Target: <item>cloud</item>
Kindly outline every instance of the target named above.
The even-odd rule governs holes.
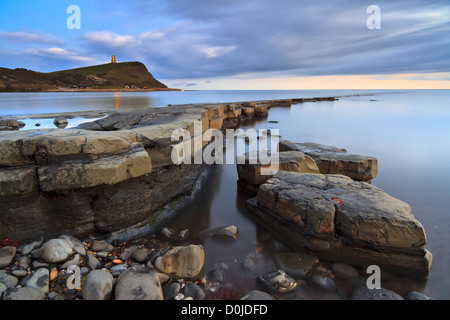
[[[66,50],[62,48],[52,47],[53,48],[35,49],[26,49],[24,52],[26,55],[36,57],[42,57],[47,58],[67,61],[85,64],[90,63],[94,63],[98,62],[95,58],[83,56],[76,52]]]
[[[392,1],[379,0],[377,4],[381,7],[382,30],[369,30],[366,26],[368,1],[345,0],[316,2],[293,0],[267,1],[211,1],[195,0],[187,1],[167,0],[159,10],[173,21],[171,27],[149,30],[134,39],[142,42],[133,44],[134,54],[156,67],[163,77],[171,78],[228,76],[241,74],[282,75],[340,75],[437,72],[450,71],[450,41],[449,34],[450,5],[444,1]],[[151,2],[140,10],[142,16],[151,14]]]
[[[65,45],[65,41],[62,39],[51,35],[46,33],[38,32],[25,32],[21,31],[15,32],[8,32],[0,31],[0,39],[7,41],[17,42],[24,43],[36,43],[48,45],[56,45],[61,46]]]

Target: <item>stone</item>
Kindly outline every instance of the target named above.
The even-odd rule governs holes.
[[[38,290],[44,294],[47,294],[49,291],[49,270],[45,268],[40,268],[35,271],[20,281],[23,286],[26,287],[32,287]]]
[[[128,267],[126,264],[118,264],[120,265],[116,265],[110,268],[109,270],[112,276],[116,278],[124,271],[129,268]]]
[[[100,268],[101,266],[101,262],[93,255],[89,254],[88,256],[87,254],[86,264],[91,270],[95,270]]]
[[[238,232],[238,228],[234,225],[230,225],[230,226],[215,228],[201,231],[198,236],[203,239],[211,238],[218,239],[226,239],[233,240],[237,239],[239,233]]]
[[[259,187],[257,197],[249,199],[245,207],[264,225],[268,227],[290,245],[300,250],[313,249],[314,254],[332,261],[344,261],[361,266],[375,264],[390,271],[401,272],[416,278],[428,277],[431,266],[432,255],[424,247],[427,241],[424,228],[415,218],[408,204],[385,193],[380,189],[366,182],[355,181],[345,175],[313,174],[279,171],[277,174]],[[319,251],[313,246],[311,241],[320,241]]]
[[[319,259],[316,257],[308,254],[295,252],[285,252],[281,253],[277,253],[273,256],[278,267],[286,272],[290,276],[294,278],[304,278],[309,274],[316,268],[319,263]]]
[[[44,294],[39,290],[32,287],[22,287],[20,288],[11,288],[6,290],[3,294],[3,300],[45,300],[46,298],[45,294]]]
[[[336,277],[344,280],[352,278],[355,278],[359,276],[359,274],[358,270],[354,267],[348,264],[342,263],[333,263],[332,268],[333,273]]]
[[[17,250],[16,247],[8,246],[6,246],[0,249],[0,269],[9,266],[14,258],[15,255]]]
[[[0,299],[2,298],[3,294],[7,289],[7,287],[4,283],[0,282]]]
[[[187,282],[184,287],[183,290],[183,292],[184,296],[188,297],[192,297],[195,300],[204,300],[206,295],[203,289],[199,286],[194,283],[190,282]]]
[[[113,276],[108,272],[101,270],[94,270],[89,272],[84,281],[82,291],[82,296],[83,300],[110,300],[112,296],[113,290]]]
[[[240,181],[242,180],[251,185],[261,185],[274,175],[270,172],[273,170],[300,172],[309,173],[319,173],[319,169],[313,159],[301,152],[293,151],[281,152],[277,153],[277,157],[268,151],[267,156],[272,160],[278,157],[278,161],[273,161],[267,164],[262,164],[260,160],[258,151],[251,151],[253,152],[248,152],[242,156],[237,157],[237,170]]]
[[[77,253],[69,260],[68,260],[60,265],[59,268],[62,269],[66,269],[70,267],[68,266],[78,266],[84,262],[84,260],[81,256],[81,255]]]
[[[16,119],[10,118],[0,118],[0,126],[5,126],[15,128],[19,127],[18,121]]]
[[[24,277],[24,276],[28,275],[28,271],[23,269],[16,269],[11,271],[11,275],[12,275],[19,278]]]
[[[56,127],[61,128],[66,128],[68,124],[68,120],[66,118],[62,117],[57,117],[53,122]]]
[[[350,154],[344,149],[313,143],[294,143],[286,140],[279,143],[279,152],[286,151],[299,151],[309,156],[314,160],[322,174],[340,174],[348,176],[355,180],[369,182],[373,180],[378,175],[378,162],[376,158],[372,157]]]
[[[122,249],[122,251],[120,255],[120,259],[124,261],[128,260],[132,255],[134,251],[138,249],[139,248],[135,245],[131,245],[131,246],[126,247]]]
[[[416,291],[410,291],[406,294],[405,299],[406,300],[432,300],[431,298],[424,294],[420,293]]]
[[[30,253],[41,246],[45,238],[41,237],[40,238],[36,240],[26,244],[24,244],[18,247],[17,250],[21,255],[26,255]]]
[[[114,246],[104,240],[94,240],[92,244],[91,250],[95,252],[99,252],[103,251],[110,252],[114,250]]]
[[[163,287],[162,289],[163,291],[163,295],[165,300],[174,300],[175,296],[176,296],[180,293],[181,287],[179,283],[177,282],[173,282],[168,285]]]
[[[18,279],[15,276],[11,275],[6,271],[0,270],[0,282],[4,284],[7,288],[11,288],[15,287],[18,283]]]
[[[180,278],[193,278],[199,275],[203,268],[205,260],[205,256],[203,246],[199,245],[191,245],[187,246],[177,246],[170,249],[161,256],[157,257],[155,261],[155,267],[161,272]]]
[[[19,258],[21,259],[18,260],[19,264],[19,268],[20,267],[24,269],[28,269],[31,265],[32,261],[30,256],[29,255],[25,255]]]
[[[394,292],[387,289],[369,289],[366,287],[360,287],[356,289],[355,289],[351,295],[350,299],[353,300],[404,300],[401,296]]]
[[[265,292],[257,290],[252,290],[242,297],[241,298],[240,300],[275,300],[272,296]]]
[[[284,293],[293,291],[297,286],[296,281],[282,270],[275,270],[277,271],[272,271],[259,276],[256,278],[256,282],[268,293]]]
[[[70,242],[71,242],[74,251],[82,256],[86,256],[86,250],[82,242],[78,239],[74,237],[69,235],[64,234],[57,237],[60,239],[64,239]]]
[[[64,239],[51,239],[43,244],[39,250],[39,257],[46,262],[51,263],[57,263],[66,261],[69,258],[75,253],[72,242]]]
[[[148,256],[148,254],[147,250],[146,250],[142,248],[134,250],[132,254],[131,253],[131,258],[137,262],[142,263],[143,263],[147,260]]]
[[[312,275],[308,280],[309,283],[313,286],[320,289],[328,291],[334,291],[336,290],[336,286],[334,280],[329,277],[325,275],[321,275],[317,274],[318,275]]]
[[[154,268],[146,267],[132,267],[122,272],[117,281],[115,292],[115,300],[162,300],[164,299],[162,290],[157,273]]]

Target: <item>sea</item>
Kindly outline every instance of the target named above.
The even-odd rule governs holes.
[[[350,153],[377,157],[379,165],[379,173],[372,183],[394,197],[406,202],[411,206],[413,214],[424,227],[428,241],[426,248],[433,254],[433,267],[428,280],[418,281],[402,276],[389,276],[381,279],[383,287],[399,292],[414,290],[425,294],[434,299],[450,299],[450,208],[448,204],[450,193],[450,90],[299,90],[273,91],[220,90],[214,91],[126,92],[115,93],[111,92],[0,93],[0,116],[22,116],[26,125],[23,130],[35,128],[36,121],[40,122],[42,128],[54,128],[53,119],[30,119],[26,115],[98,110],[110,111],[195,103],[216,103],[314,97],[338,97],[337,101],[307,102],[286,107],[271,108],[267,119],[246,124],[244,128],[267,129],[279,129],[281,138],[296,142],[312,142],[344,148]],[[230,276],[236,287],[254,286],[252,275],[242,275],[245,271],[238,267],[249,253],[260,250],[269,236],[245,211],[244,203],[248,197],[238,191],[236,166],[231,164],[213,166],[196,195],[196,200],[183,208],[170,224],[173,229],[189,228],[194,234],[202,229],[220,227],[233,224],[239,228],[239,237],[233,244],[203,243],[205,251],[205,269],[211,270],[235,263],[237,268],[229,268]],[[302,299],[336,299],[340,296],[326,292],[310,290],[303,293]],[[91,119],[76,117],[69,120],[69,128]],[[234,287],[231,279],[229,286]]]

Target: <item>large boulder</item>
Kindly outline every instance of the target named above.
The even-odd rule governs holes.
[[[378,175],[378,161],[376,158],[366,156],[350,154],[345,149],[314,143],[296,143],[284,140],[280,142],[278,147],[280,152],[287,151],[300,151],[314,159],[321,173],[326,174],[340,174],[348,176],[355,180],[369,182],[373,180]]]
[[[170,249],[155,260],[155,266],[160,272],[181,278],[188,278],[188,279],[197,277],[203,269],[205,259],[203,247],[200,245],[191,245],[187,246],[178,246]]]
[[[431,254],[424,248],[426,237],[424,228],[414,217],[408,204],[390,196],[378,188],[368,183],[355,181],[343,175],[308,174],[280,171],[260,187],[257,196],[247,202],[247,208],[260,219],[298,248],[307,249],[317,248],[323,256],[337,260],[347,258],[359,264],[371,261],[375,264],[409,269],[421,277],[427,276],[431,265]],[[313,239],[327,245],[311,246]]]
[[[118,278],[115,290],[115,300],[163,300],[163,293],[157,272],[152,267],[132,267],[122,272]]]

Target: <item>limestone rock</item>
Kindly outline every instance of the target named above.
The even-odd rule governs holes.
[[[188,246],[179,246],[171,248],[163,255],[158,257],[155,261],[155,267],[161,272],[180,278],[193,278],[199,275],[204,265],[204,253],[202,245],[190,245]]]
[[[369,182],[373,180],[378,175],[378,163],[377,158],[358,155],[350,154],[344,149],[313,143],[294,143],[286,140],[279,143],[279,152],[286,151],[300,151],[314,159],[321,173],[326,174],[340,174],[348,176],[355,180]]]
[[[310,173],[319,173],[319,170],[313,159],[301,152],[295,151],[291,151],[276,153],[267,152],[267,156],[269,159],[278,160],[263,164],[257,151],[251,151],[253,152],[248,152],[244,155],[237,158],[237,171],[240,180],[243,180],[249,184],[258,185],[262,184],[274,175],[270,171],[288,171]]]
[[[43,244],[39,250],[39,257],[43,260],[49,263],[57,263],[65,261],[75,253],[72,243],[64,239],[51,239]]]
[[[282,270],[278,270],[269,272],[259,276],[256,279],[257,283],[269,293],[283,293],[293,291],[297,286],[296,281],[288,275]]]
[[[132,267],[122,272],[117,280],[115,291],[115,300],[163,300],[163,295],[162,290],[157,273],[153,268],[147,267]]]
[[[15,255],[17,250],[16,247],[8,246],[7,246],[0,249],[0,269],[9,266],[9,265],[12,261]]]
[[[32,287],[24,287],[20,288],[11,288],[6,290],[3,294],[3,300],[45,300],[46,296],[40,291],[39,290]]]
[[[82,290],[82,294],[83,300],[110,300],[112,296],[113,286],[113,276],[109,272],[101,270],[94,270],[89,272],[84,282]]]
[[[270,226],[271,230],[292,246],[300,250],[309,249],[317,256],[332,261],[343,261],[360,266],[375,264],[395,272],[401,272],[417,278],[427,278],[431,267],[432,254],[425,249],[426,239],[424,228],[414,217],[408,204],[385,193],[380,189],[368,183],[355,181],[344,175],[311,174],[279,171],[276,175],[260,186],[257,197],[247,200],[246,208],[264,225]],[[314,246],[312,241],[318,241],[324,245]]]

